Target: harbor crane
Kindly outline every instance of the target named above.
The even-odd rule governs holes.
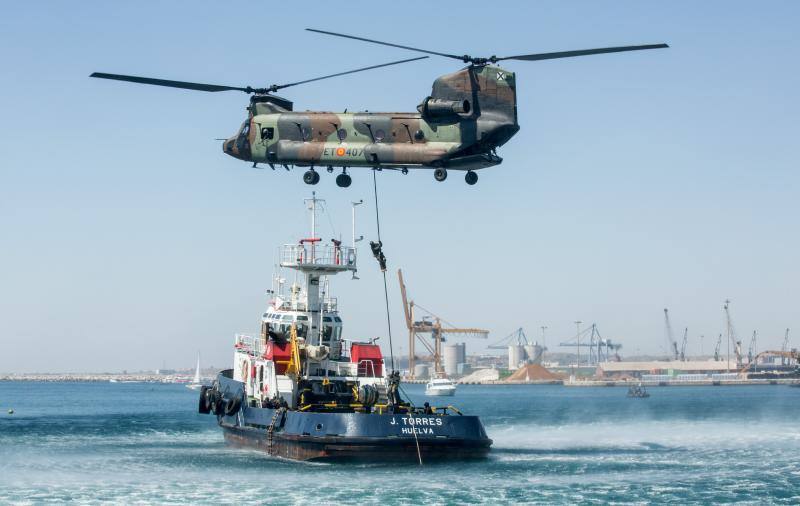
[[[686,361],[686,352],[688,337],[688,327],[686,327],[684,331],[684,332],[680,353],[680,360],[682,361]]]
[[[786,328],[785,333],[785,335],[781,351],[786,352],[788,351],[789,343],[789,328]],[[782,365],[785,365],[785,359],[786,358],[782,357]]]
[[[415,378],[414,370],[416,357],[415,352],[415,345],[417,341],[421,342],[433,357],[435,376],[439,377],[444,375],[442,364],[442,344],[449,335],[459,335],[465,337],[488,338],[489,330],[477,328],[458,328],[440,317],[411,300],[408,299],[406,287],[401,269],[398,269],[398,275],[406,325],[409,332],[409,375],[411,379]],[[415,307],[424,313],[418,321],[415,316]],[[449,326],[443,326],[442,322]],[[427,339],[425,335],[431,335]]]
[[[724,310],[726,318],[726,326],[728,341],[728,361],[730,361],[730,346],[733,345],[737,366],[740,368],[743,362],[742,351],[742,342],[737,338],[730,314],[729,305],[731,301],[726,298],[724,306]]]
[[[749,346],[748,351],[748,363],[752,364],[757,353],[757,331],[754,330]]]
[[[618,352],[622,345],[614,342],[610,339],[602,338],[596,324],[593,323],[590,327],[578,332],[573,340],[559,343],[559,346],[566,347],[577,347],[579,351],[581,347],[589,347],[589,357],[586,365],[594,365],[604,361],[611,361],[612,357],[616,362],[621,360]],[[587,334],[589,334],[589,345],[585,344],[585,340]],[[584,343],[580,343],[583,337]],[[581,365],[579,361],[577,365]]]
[[[720,360],[720,352],[722,339],[722,335],[720,332],[717,342],[715,346],[714,357],[715,362]]]
[[[751,369],[756,362],[762,357],[773,356],[779,356],[790,365],[793,360],[796,364],[794,365],[800,366],[800,352],[795,349],[787,351],[779,350],[766,350],[759,353],[754,357],[753,362],[742,366],[741,365],[738,373],[753,372]]]
[[[521,327],[508,335],[487,347],[489,349],[501,349],[505,350],[509,346],[514,344],[522,346],[526,346],[532,344],[528,339],[522,327]]]
[[[680,355],[678,350],[678,346],[673,334],[673,332],[669,317],[668,308],[664,308],[665,327],[665,331],[666,337],[668,344],[668,355],[671,354],[674,360],[678,360]]]

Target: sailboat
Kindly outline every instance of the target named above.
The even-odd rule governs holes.
[[[196,368],[194,377],[191,383],[187,384],[186,387],[193,390],[198,390],[204,385],[201,381],[200,372],[200,355],[198,351]]]

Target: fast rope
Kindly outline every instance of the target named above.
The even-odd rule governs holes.
[[[414,436],[420,467],[424,464],[421,456],[421,452],[417,435],[416,428],[413,424],[412,427],[412,432]],[[398,385],[398,388],[402,393],[406,399],[408,399],[411,406],[413,410],[417,410],[416,409],[409,395]]]
[[[395,363],[393,353],[393,348],[388,293],[388,288],[386,274],[387,267],[386,258],[382,250],[382,243],[380,229],[379,203],[378,198],[376,171],[377,170],[373,169],[373,186],[375,206],[376,222],[378,241],[369,243],[373,254],[379,263],[383,276],[385,304],[390,351],[390,356],[392,371],[392,379],[397,381],[397,388],[402,389],[399,385],[399,374],[395,368]],[[413,433],[418,456],[419,464],[423,465],[420,448],[416,428],[412,424],[412,433]],[[404,392],[405,398],[409,398]],[[414,408],[412,403],[412,409]]]
[[[386,273],[387,268],[386,259],[382,251],[382,245],[380,229],[380,223],[378,197],[376,175],[376,170],[373,168],[373,185],[378,242],[370,242],[370,246],[375,257],[378,260],[383,276],[386,315],[390,350],[390,356],[392,371],[395,372],[395,363],[393,355],[393,349],[391,323],[389,307],[388,292]]]

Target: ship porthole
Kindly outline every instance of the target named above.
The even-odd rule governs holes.
[[[315,428],[316,428],[317,431],[319,431],[323,429],[323,425],[322,423],[318,423]]]

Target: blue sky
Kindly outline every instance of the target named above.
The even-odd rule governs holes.
[[[88,79],[96,71],[235,85],[283,83],[410,56],[414,53],[305,33],[303,27],[337,30],[446,52],[503,55],[668,41],[671,49],[507,65],[517,73],[521,131],[500,151],[504,164],[480,172],[479,184],[468,188],[458,173],[438,184],[429,172],[379,174],[383,237],[389,262],[396,354],[406,348],[394,269],[403,267],[412,297],[451,322],[490,329],[495,340],[523,325],[531,336],[547,324],[550,345],[574,334],[574,319],[597,323],[602,334],[624,343],[623,353],[655,353],[664,348],[663,308],[669,306],[676,330],[689,326],[690,352],[698,353],[701,333],[706,353],[723,327],[722,302],[730,297],[735,326],[743,337],[758,329],[762,346],[779,347],[785,327],[800,329],[797,258],[800,176],[797,172],[800,100],[798,23],[800,7],[796,2],[507,2],[489,10],[479,2],[429,2],[387,7],[373,2],[319,5],[189,2],[108,3],[18,2],[6,7],[0,23],[0,345],[0,371],[92,371],[190,365],[199,349],[206,364],[227,365],[233,332],[255,330],[270,281],[274,248],[307,230],[302,201],[310,192],[298,171],[256,170],[223,154],[215,138],[231,136],[245,117],[246,96],[235,92],[210,94]],[[458,69],[458,62],[434,58],[401,66],[287,89],[298,110],[413,110],[437,76]],[[335,280],[349,338],[386,336],[380,276],[364,249],[359,281]],[[337,233],[349,234],[349,201],[371,198],[371,174],[357,171],[350,189],[339,189],[327,173],[315,188],[328,204]],[[359,232],[374,240],[373,207],[364,205]]]

